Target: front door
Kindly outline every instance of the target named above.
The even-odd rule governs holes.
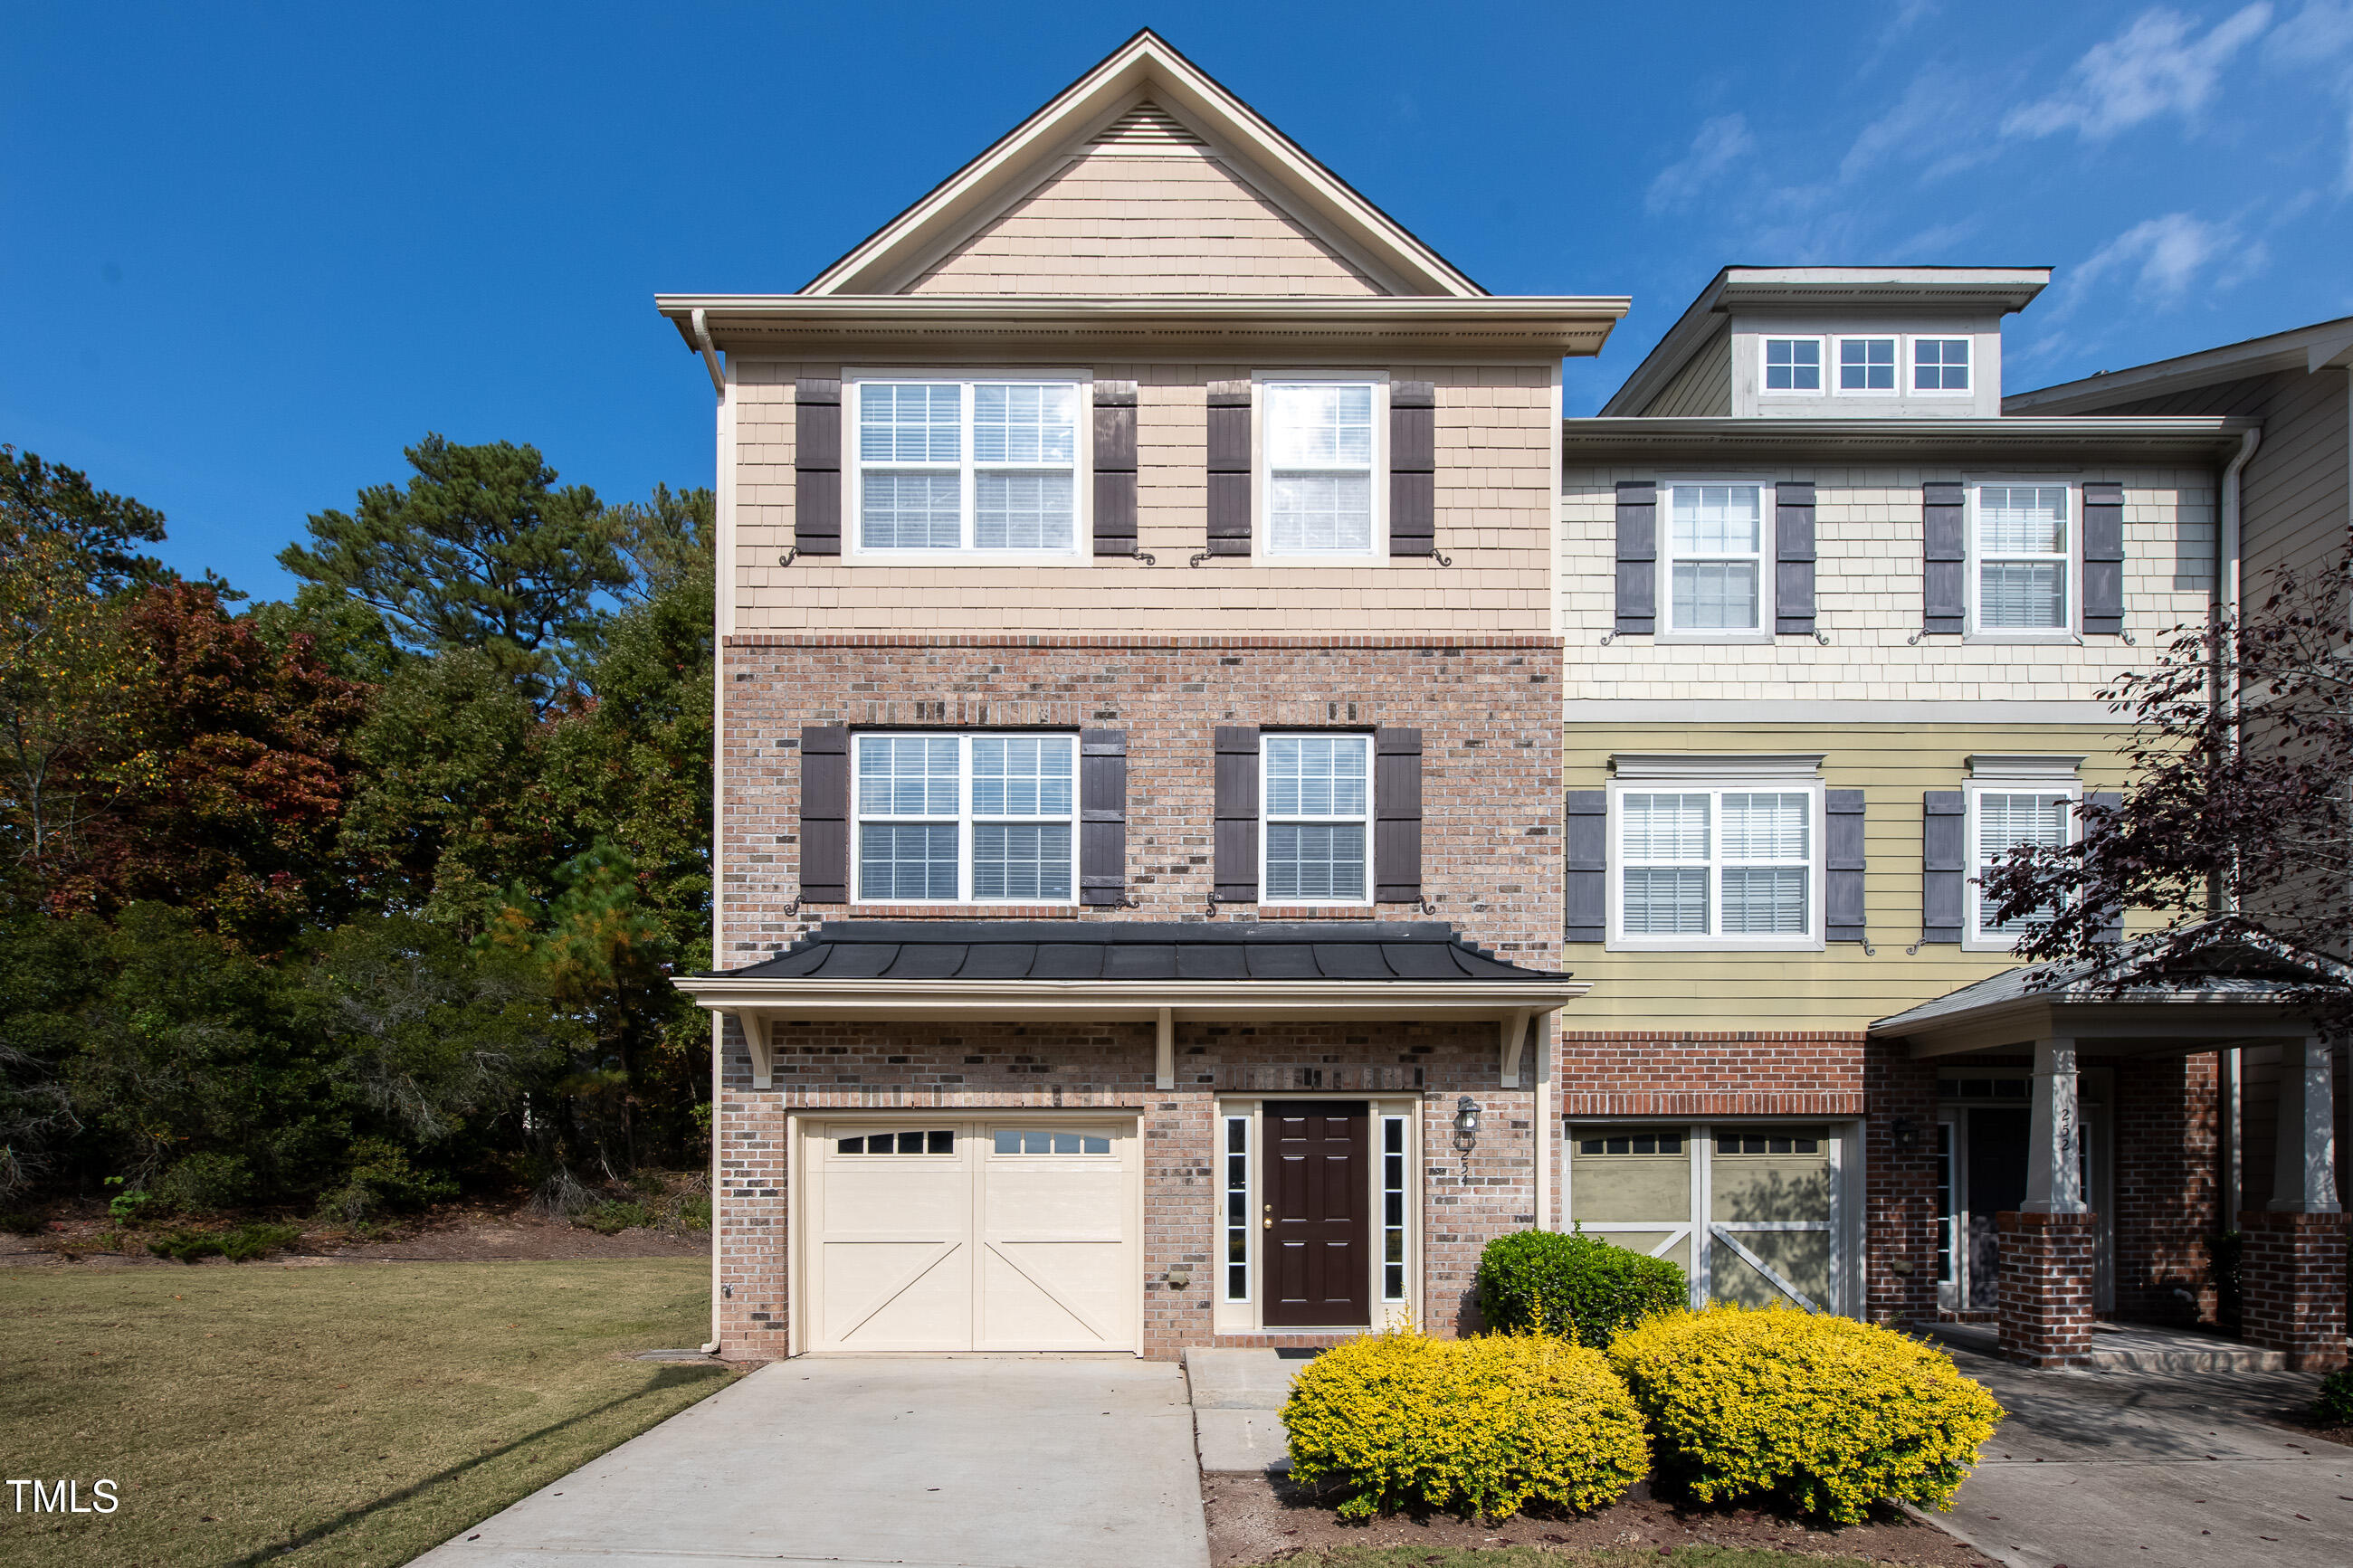
[[[1263,1323],[1270,1327],[1365,1327],[1370,1323],[1369,1173],[1368,1106],[1363,1101],[1268,1102],[1263,1108]]]
[[[2000,1248],[1996,1215],[2020,1209],[2026,1198],[2027,1156],[2031,1113],[2024,1109],[1971,1108],[1967,1118],[1966,1179],[1968,1228],[1965,1277],[1969,1311],[1990,1312],[1999,1309]]]

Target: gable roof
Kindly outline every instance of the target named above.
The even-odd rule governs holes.
[[[1138,33],[1039,110],[827,268],[799,291],[806,295],[893,293],[1064,168],[1072,154],[1110,143],[1209,148],[1318,238],[1398,293],[1476,297],[1487,292],[1148,28]]]
[[[2004,397],[2004,413],[2074,414],[2163,396],[2172,393],[2285,371],[2315,373],[2327,366],[2353,364],[2353,317],[2345,317],[2268,335]]]
[[[1735,309],[1745,307],[1827,306],[1978,308],[2011,312],[2024,309],[2048,284],[2051,269],[2043,267],[1762,267],[1733,265],[1721,269],[1599,411],[1605,416],[1640,415],[1696,353],[1712,343]]]

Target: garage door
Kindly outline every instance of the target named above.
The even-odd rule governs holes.
[[[997,1351],[1135,1351],[1139,1335],[1138,1163],[1133,1124],[1072,1121],[814,1122],[807,1128],[803,1171],[807,1349],[821,1352]]]

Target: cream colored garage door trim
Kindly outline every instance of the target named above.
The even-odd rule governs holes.
[[[1134,1113],[1093,1111],[1056,1114],[803,1114],[795,1118],[793,1340],[796,1352],[839,1353],[991,1352],[1141,1352],[1141,1145]]]

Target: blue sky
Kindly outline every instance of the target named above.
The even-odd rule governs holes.
[[[798,285],[1147,23],[1493,291],[1632,294],[1636,306],[1600,359],[1568,366],[1569,412],[1591,413],[1723,263],[2051,263],[2055,286],[2009,330],[2011,391],[2353,312],[2353,0],[2168,5],[1896,0],[1821,5],[1163,5],[1132,14],[1064,5],[89,5],[15,0],[0,44],[0,439],[73,465],[168,513],[174,566],[216,570],[262,597],[289,591],[271,558],[313,512],[406,472],[399,450],[426,433],[536,443],[568,479],[617,500],[711,479],[709,384],[650,304],[656,290],[782,291]]]

